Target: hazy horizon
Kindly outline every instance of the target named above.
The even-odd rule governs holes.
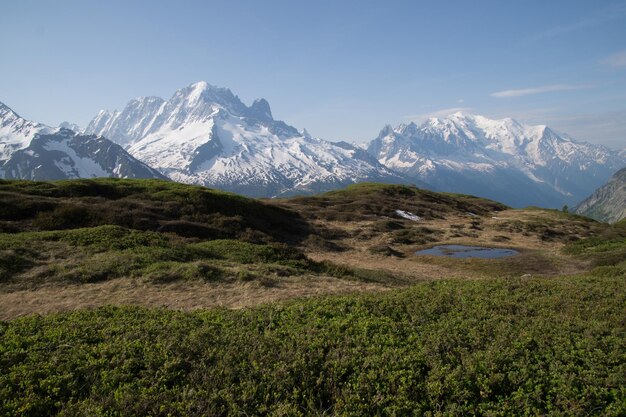
[[[274,117],[325,139],[365,142],[374,138],[383,125],[415,122],[459,110],[494,118],[511,117],[529,124],[546,124],[577,139],[621,149],[626,143],[626,1],[578,4],[563,1],[506,3],[487,1],[476,3],[396,2],[390,5],[374,2],[259,3],[226,1],[131,4],[114,1],[105,3],[24,1],[5,5],[0,20],[0,32],[3,37],[3,75],[0,79],[0,100],[24,117],[54,126],[65,120],[85,126],[100,109],[122,109],[128,100],[140,96],[170,97],[174,91],[199,80],[230,89],[248,105],[259,96],[269,101]]]

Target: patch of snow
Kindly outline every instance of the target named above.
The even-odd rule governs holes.
[[[401,217],[409,220],[417,222],[422,220],[422,218],[410,212],[401,210],[395,210],[396,214]]]
[[[63,158],[59,161],[55,161],[55,165],[70,178],[110,177],[112,175],[105,170],[102,166],[92,159],[79,156],[74,149],[69,146],[65,140],[60,142],[48,141],[44,147],[48,150],[56,150],[64,153],[68,156]]]

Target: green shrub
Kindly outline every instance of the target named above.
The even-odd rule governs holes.
[[[155,232],[145,232],[128,229],[118,226],[106,225],[92,228],[77,229],[65,232],[55,232],[50,235],[55,237],[74,246],[92,247],[98,250],[120,250],[148,246],[152,247],[155,246],[161,247],[168,246],[169,240],[164,236]]]
[[[304,261],[306,258],[303,253],[294,248],[280,244],[256,244],[235,240],[213,240],[190,245],[192,248],[197,249],[210,256],[233,261],[245,264],[256,263],[271,263],[275,262],[282,263],[289,263],[295,261]]]
[[[221,309],[186,313],[157,309],[111,307],[0,322],[0,415],[40,416],[67,415],[113,416],[226,415],[480,415],[503,416],[552,415],[619,416],[626,414],[623,306],[626,302],[626,288],[623,277],[584,277],[471,281],[442,281],[419,284],[412,288],[383,294],[320,298],[234,311]]]
[[[151,264],[142,270],[140,274],[142,277],[150,281],[159,283],[170,282],[180,280],[193,280],[212,281],[219,280],[223,275],[223,271],[218,267],[209,263],[201,261],[181,263],[183,262],[165,261],[167,262],[159,262]]]
[[[86,227],[90,225],[92,221],[92,215],[90,211],[87,207],[80,205],[74,205],[64,204],[57,207],[51,211],[42,211],[37,213],[33,222],[33,225],[39,229],[44,230],[70,229],[75,228]]]
[[[243,282],[247,282],[252,281],[258,278],[258,275],[250,271],[249,271],[242,269],[236,272],[236,279]]]
[[[34,264],[31,260],[17,253],[13,250],[0,250],[0,282],[7,280],[15,274],[33,266]]]

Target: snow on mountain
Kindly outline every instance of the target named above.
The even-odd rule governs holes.
[[[66,121],[65,121],[61,123],[60,123],[58,127],[70,130],[78,134],[81,134],[86,130],[77,124]]]
[[[28,146],[33,137],[38,133],[46,133],[53,129],[39,123],[32,122],[22,118],[6,105],[0,102],[0,166],[11,157],[13,153]]]
[[[444,118],[431,118],[419,126],[413,123],[401,125],[395,128],[388,125],[382,129],[378,137],[369,144],[368,151],[387,167],[415,179],[422,180],[441,190],[475,194],[495,199],[514,206],[538,205],[552,207],[559,207],[579,201],[608,179],[612,173],[626,164],[626,158],[602,146],[576,142],[564,135],[560,135],[546,126],[526,126],[512,119],[493,120],[482,116],[456,113]]]
[[[0,178],[16,179],[49,180],[76,178],[109,177],[132,178],[157,178],[166,179],[163,175],[134,158],[118,145],[102,137],[80,135],[71,130],[63,128],[56,129],[21,118],[7,106],[0,102],[0,147],[3,159],[0,159]]]
[[[364,151],[346,143],[334,143],[311,137],[306,131],[300,132],[295,128],[273,118],[269,103],[263,99],[257,99],[249,108],[228,89],[215,87],[203,82],[197,82],[179,90],[167,101],[157,97],[138,98],[130,101],[122,111],[101,111],[86,128],[86,132],[105,136],[123,146],[134,156],[177,181],[214,187],[253,196],[270,196],[323,191],[362,181],[403,182],[401,177],[383,166]]]

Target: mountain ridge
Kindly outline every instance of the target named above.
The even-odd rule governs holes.
[[[134,158],[118,145],[101,136],[93,135],[82,135],[64,127],[54,128],[22,118],[5,104],[0,102],[0,178],[15,179],[48,180],[101,177],[140,178],[165,178],[162,174]]]
[[[384,165],[409,177],[419,179],[442,190],[457,192],[468,192],[498,200],[514,206],[535,205],[559,207],[565,203],[574,204],[608,178],[612,172],[626,165],[626,158],[603,146],[574,141],[568,137],[560,135],[546,125],[528,126],[510,118],[495,120],[480,116],[458,112],[443,118],[430,118],[419,126],[414,123],[402,124],[394,128],[387,124],[375,139],[368,144],[368,151]]]
[[[517,208],[530,205],[559,208],[565,204],[573,206],[608,180],[611,174],[626,165],[626,151],[613,151],[605,147],[577,141],[544,125],[529,126],[510,118],[498,119],[458,112],[445,117],[429,119],[419,125],[413,122],[396,126],[385,125],[377,137],[364,148],[350,143],[323,140],[274,118],[268,101],[260,97],[247,106],[231,90],[200,81],[179,89],[168,100],[154,96],[131,99],[121,111],[100,110],[85,129],[65,121],[60,127],[109,139],[138,160],[174,181],[218,188],[255,197],[276,197],[323,192],[362,182],[411,183],[424,188],[476,195],[500,201]],[[0,143],[0,155],[10,155],[29,144],[39,132],[50,133],[55,129],[32,122],[20,126],[20,117],[12,113],[0,127],[5,137]],[[22,164],[20,170],[25,172],[30,164]]]
[[[346,143],[338,144],[313,137],[273,118],[269,103],[264,99],[257,99],[248,107],[228,89],[213,86],[202,81],[177,90],[169,100],[151,97],[131,100],[122,111],[101,111],[86,128],[86,132],[105,136],[123,146],[129,153],[176,181],[213,187],[257,197],[278,196],[325,191],[362,181],[405,182],[404,178],[385,167],[360,150]]]

